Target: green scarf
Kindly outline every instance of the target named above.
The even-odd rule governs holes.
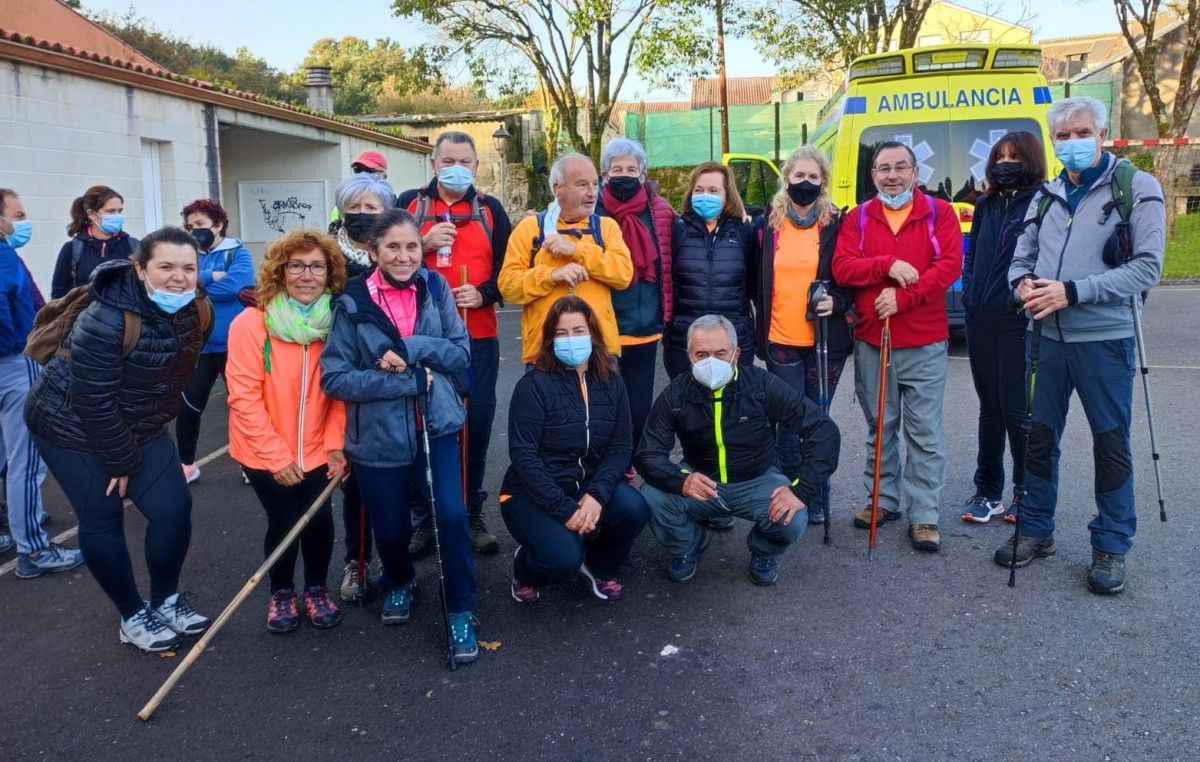
[[[324,340],[329,335],[331,328],[331,294],[327,291],[311,304],[306,307],[293,300],[285,294],[278,295],[267,307],[265,314],[265,325],[269,335],[282,341],[307,346],[318,340]]]

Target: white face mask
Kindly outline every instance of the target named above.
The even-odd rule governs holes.
[[[734,373],[732,364],[714,357],[709,357],[696,362],[692,367],[692,374],[696,381],[713,391],[721,389],[733,379]]]

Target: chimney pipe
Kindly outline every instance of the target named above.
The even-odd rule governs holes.
[[[307,71],[307,107],[311,110],[319,113],[334,114],[334,98],[331,71],[331,67],[325,66],[308,66]]]

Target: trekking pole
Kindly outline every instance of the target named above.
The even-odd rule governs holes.
[[[1160,510],[1160,522],[1166,522],[1165,502],[1161,479],[1160,454],[1157,447],[1156,440],[1150,388],[1148,379],[1149,369],[1145,347],[1141,316],[1141,295],[1135,295],[1131,300],[1133,306],[1135,338],[1146,408],[1152,457],[1157,491],[1157,497]]]
[[[429,491],[430,513],[435,560],[438,577],[447,649],[449,670],[455,671],[458,665],[453,651],[453,634],[451,629],[445,583],[445,579],[438,526],[436,501],[431,462],[431,453],[428,429],[428,419],[421,416],[421,408],[418,400],[417,414],[422,434],[422,442],[425,454],[425,467],[426,483]],[[425,396],[427,410],[429,398],[428,390]]]
[[[1021,450],[1021,466],[1018,479],[1014,486],[1015,519],[1010,561],[1008,587],[1016,587],[1016,560],[1021,524],[1021,517],[1026,491],[1025,483],[1028,460],[1028,450],[1032,426],[1033,405],[1039,362],[1042,321],[1034,318],[1030,343],[1029,366],[1029,373],[1027,385],[1025,417],[1022,430],[1023,444]]]
[[[138,717],[144,721],[148,721],[162,701],[187,671],[199,658],[216,635],[251,594],[270,569],[294,542],[316,514],[325,506],[341,479],[331,479],[326,487],[288,533],[230,602],[143,708],[138,713]]]
[[[818,402],[823,412],[828,414],[830,406],[828,375],[828,317],[818,315],[818,304],[828,293],[825,281],[815,281],[810,294],[810,309],[815,317],[815,340],[816,369],[818,384]],[[823,520],[823,544],[827,546],[831,545],[830,530],[830,508],[829,503],[830,487],[827,479],[821,486],[823,502],[822,510]]]
[[[467,415],[460,435],[461,445],[460,451],[461,455],[461,476],[464,506],[468,505],[468,447],[469,425],[469,397],[464,396],[463,401],[465,411]],[[467,268],[464,264],[460,269],[461,285],[466,285],[468,276]],[[462,307],[460,313],[465,329],[467,322],[467,307]]]
[[[887,388],[887,377],[891,345],[890,318],[885,318],[881,334],[880,355],[880,377],[877,413],[874,472],[868,547],[868,559],[872,561],[877,541],[877,527],[878,523],[884,428]]]
[[[360,607],[364,606],[367,593],[366,560],[367,528],[368,514],[365,500],[360,497],[359,506],[360,516],[358,558],[359,591],[358,600]]]

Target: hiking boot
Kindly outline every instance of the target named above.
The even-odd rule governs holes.
[[[698,559],[709,544],[710,538],[709,533],[701,529],[701,536],[697,544],[685,555],[672,557],[667,570],[667,576],[672,582],[682,583],[688,581],[695,575],[698,564]]]
[[[1053,537],[1034,537],[1020,533],[1017,537],[1017,542],[1015,566],[1023,567],[1031,563],[1034,558],[1052,556],[1056,550]],[[1008,568],[1012,564],[1013,556],[1013,544],[1011,538],[994,552],[994,562],[998,565]]]
[[[1111,595],[1119,593],[1123,590],[1125,583],[1125,555],[1112,553],[1093,548],[1092,555],[1092,562],[1087,575],[1087,584],[1090,591],[1097,594],[1106,595]]]
[[[779,561],[778,556],[756,553],[752,553],[749,568],[749,575],[752,582],[760,586],[772,586],[777,582]]]
[[[0,533],[0,553],[5,553],[12,549],[15,543],[11,535],[4,533]]]
[[[210,625],[210,619],[198,613],[190,604],[187,593],[176,593],[166,599],[156,610],[172,630],[181,635],[193,636],[203,633]]]
[[[271,594],[268,607],[267,629],[274,633],[287,633],[297,629],[299,621],[299,615],[295,591],[289,588],[276,591]]]
[[[1017,514],[1021,507],[1022,503],[1019,497],[1014,496],[1012,500],[1008,505],[1001,517],[1003,521],[1016,524],[1017,519]]]
[[[615,579],[602,579],[593,574],[587,567],[586,562],[580,566],[580,571],[587,579],[590,583],[592,591],[596,597],[602,600],[615,601],[621,597],[623,591],[623,587],[619,581]]]
[[[870,529],[871,508],[869,506],[853,515],[853,523],[855,527]],[[880,526],[885,523],[897,520],[901,518],[901,512],[888,511],[880,507],[878,513],[876,527]]]
[[[470,517],[470,526],[472,538],[472,544],[475,552],[482,555],[492,555],[498,553],[499,549],[498,541],[494,534],[489,531],[483,519],[481,514],[475,514]]]
[[[330,628],[339,624],[342,620],[343,615],[340,609],[331,598],[331,592],[328,586],[321,585],[307,588],[304,594],[304,603],[305,611],[313,627],[320,629]]]
[[[409,555],[414,559],[419,558],[425,555],[431,550],[433,538],[432,531],[428,522],[427,522],[415,528],[409,542],[408,549]]]
[[[706,516],[699,518],[699,522],[712,531],[721,532],[730,531],[733,527],[733,516]]]
[[[937,525],[931,524],[915,524],[909,526],[908,533],[913,545],[914,549],[925,552],[938,552],[940,549],[940,534]]]
[[[345,564],[339,592],[342,600],[348,602],[357,602],[362,598],[365,592],[365,587],[359,577],[359,566],[357,561],[353,561]]]
[[[201,472],[199,467],[193,464],[182,464],[182,468],[186,483],[190,484],[196,481],[200,478]]]
[[[451,648],[454,660],[459,663],[467,663],[475,661],[479,654],[479,646],[477,634],[479,623],[472,611],[450,614]]]
[[[807,512],[807,521],[809,525],[821,525],[825,523],[824,511],[816,507],[808,507]]]
[[[381,621],[387,625],[394,625],[403,624],[409,621],[413,599],[413,582],[389,591],[385,598],[381,615]]]
[[[128,619],[122,619],[119,629],[119,639],[121,643],[131,643],[144,652],[155,653],[175,649],[182,645],[181,638],[156,611],[146,604]]]
[[[540,595],[539,588],[532,586],[527,586],[521,585],[514,577],[510,586],[510,592],[513,599],[519,603],[527,604],[536,602]]]
[[[962,516],[963,521],[971,523],[988,523],[991,517],[1005,512],[1004,504],[998,500],[991,500],[981,495],[975,495],[966,503],[964,512]]]
[[[19,554],[15,574],[18,578],[25,579],[35,578],[50,573],[57,573],[76,568],[83,563],[83,558],[80,550],[68,549],[52,542],[47,548],[36,554]]]

